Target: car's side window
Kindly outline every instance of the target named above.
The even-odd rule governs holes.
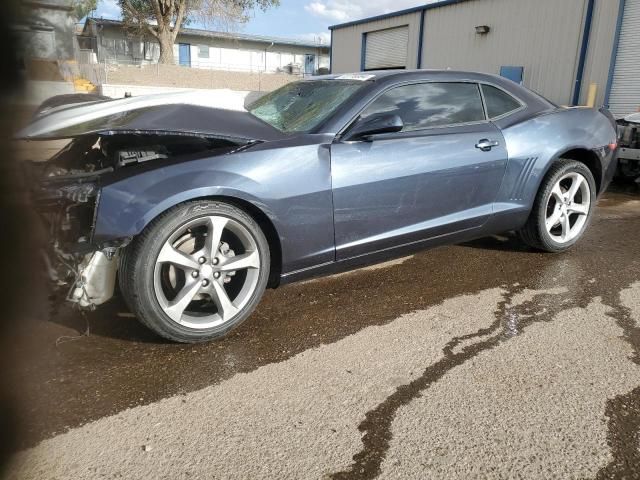
[[[381,95],[363,111],[361,118],[366,118],[372,115],[383,113],[396,114],[401,118],[404,124],[404,131],[413,131],[433,127],[481,121],[486,120],[478,84],[472,83],[422,83],[401,86],[393,88]]]
[[[510,95],[502,90],[492,86],[483,84],[482,88],[487,110],[488,117],[491,119],[505,115],[518,109],[522,106],[520,102]]]

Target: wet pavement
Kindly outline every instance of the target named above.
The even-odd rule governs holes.
[[[167,344],[138,324],[119,299],[86,316],[62,306],[45,322],[32,319],[18,331],[8,353],[15,363],[11,383],[22,413],[20,450],[11,473],[17,478],[245,478],[553,478],[640,478],[640,196],[634,187],[616,189],[602,199],[588,234],[571,252],[555,255],[531,252],[509,235],[428,251],[387,264],[268,291],[262,303],[246,323],[222,341],[192,346]]]

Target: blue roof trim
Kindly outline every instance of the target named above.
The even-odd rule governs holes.
[[[595,0],[589,0],[588,3],[580,53],[572,101],[572,105],[578,105],[581,93],[585,66],[589,43],[592,24]]]
[[[429,4],[388,13],[340,24],[330,26],[328,30],[332,30],[356,25],[395,17],[432,9],[463,2],[471,0],[444,0]]]
[[[619,7],[616,27],[610,64],[607,83],[605,92],[604,105],[609,109],[609,102],[612,89],[618,50],[625,7],[625,0],[619,0]]]
[[[425,22],[426,10],[423,9],[421,15],[420,21],[419,36],[418,45],[417,64],[417,68],[420,69],[422,68],[423,44],[424,34],[424,26]]]

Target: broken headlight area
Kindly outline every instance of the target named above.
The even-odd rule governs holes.
[[[118,249],[111,247],[101,249],[91,243],[92,232],[100,191],[99,177],[65,173],[57,176],[40,176],[32,185],[32,200],[47,232],[47,244],[43,253],[48,275],[57,291],[56,297],[62,297],[83,307],[91,307],[106,302],[113,294],[117,264]]]
[[[87,308],[91,308],[104,303],[113,297],[115,286],[117,269],[119,261],[119,249],[113,248],[107,248],[84,256],[75,273],[75,280],[67,295],[66,300],[77,304],[81,307]]]
[[[234,151],[244,145],[221,139],[182,135],[131,134],[87,135],[75,138],[64,148],[47,162],[33,162],[26,165],[27,183],[30,187],[32,200],[47,230],[48,240],[45,256],[47,272],[55,287],[64,294],[64,298],[83,307],[92,307],[108,301],[113,296],[119,252],[131,239],[124,239],[109,245],[97,245],[92,242],[93,231],[99,204],[101,187],[110,175],[123,169],[182,156],[219,155]]]
[[[94,183],[85,183],[83,184],[62,186],[55,189],[56,194],[62,199],[81,204],[90,202],[91,199],[97,197],[99,189],[98,185]]]
[[[33,162],[25,165],[26,182],[30,189],[31,199],[46,232],[47,240],[43,254],[48,276],[54,288],[55,298],[65,298],[84,307],[97,305],[109,299],[105,295],[92,286],[95,282],[91,277],[95,268],[89,269],[92,257],[100,252],[99,246],[92,245],[91,240],[97,207],[99,202],[101,176],[114,170],[95,146],[98,142],[96,137],[75,139],[48,162]],[[105,289],[110,293],[109,298],[113,293],[113,287]],[[117,251],[109,254],[110,259],[116,256]]]

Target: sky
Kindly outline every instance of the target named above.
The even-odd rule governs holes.
[[[322,39],[323,43],[329,43],[330,39],[329,26],[375,15],[387,13],[424,4],[431,2],[416,0],[281,0],[279,7],[272,8],[265,12],[258,10],[251,13],[249,22],[237,30],[243,33],[296,38],[308,40]],[[116,0],[99,0],[96,16],[106,18],[115,19],[119,18],[120,11]]]

